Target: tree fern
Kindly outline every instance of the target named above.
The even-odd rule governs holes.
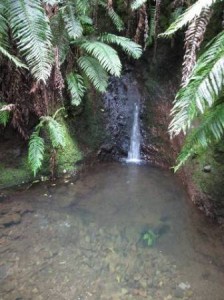
[[[129,55],[136,59],[140,58],[140,57],[142,54],[142,47],[138,44],[132,41],[128,38],[111,34],[105,34],[101,36],[100,40],[103,42],[110,43],[118,45]]]
[[[40,0],[33,1],[31,0],[9,0],[10,15],[9,19],[13,34],[17,41],[17,44],[21,52],[25,58],[33,76],[38,80],[43,80],[45,83],[51,72],[52,61],[51,40],[51,33],[48,21],[41,4]]]
[[[44,142],[43,138],[39,136],[39,130],[37,130],[32,133],[32,134],[29,141],[28,158],[29,163],[34,174],[35,177],[37,173],[40,168],[41,168],[44,156]]]
[[[69,73],[66,78],[68,86],[71,96],[71,103],[74,105],[79,105],[81,102],[82,98],[84,95],[86,89],[84,85],[83,79],[80,75],[72,73]]]
[[[140,8],[143,4],[147,2],[147,0],[134,0],[131,4],[131,8],[132,10],[136,10]]]
[[[95,58],[88,56],[83,56],[79,58],[77,62],[79,66],[84,72],[89,79],[93,84],[96,89],[100,92],[105,92],[107,87],[108,81],[108,76],[106,72],[100,64]]]
[[[83,43],[82,43],[80,47],[93,56],[99,61],[103,68],[111,74],[111,75],[120,76],[121,70],[121,63],[116,51],[111,47],[101,42],[97,41],[87,41]]]
[[[204,148],[207,148],[209,144],[215,141],[219,141],[223,137],[224,129],[224,103],[220,103],[222,104],[217,105],[211,109],[208,110],[203,116],[201,120],[200,124],[197,128],[192,130],[192,131],[187,138],[179,156],[177,160],[178,164],[174,169],[176,171],[183,165],[192,154],[199,151]]]
[[[199,16],[201,14],[202,10],[206,8],[210,8],[213,4],[219,1],[220,0],[198,0],[191,6],[171,24],[169,28],[162,34],[160,34],[160,36],[167,37],[171,36],[178,30],[184,26],[190,23],[194,18]]]
[[[181,130],[186,131],[190,126],[192,121],[199,113],[203,113],[209,105],[210,108],[216,100],[219,99],[223,89],[224,79],[224,34],[222,31],[214,40],[210,46],[199,59],[187,86],[180,89],[176,97],[174,106],[172,110],[173,119],[169,128],[171,135],[175,135],[179,134]]]

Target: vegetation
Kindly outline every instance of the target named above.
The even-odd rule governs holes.
[[[1,64],[8,67],[7,72],[13,74],[8,84],[12,81],[17,82],[17,86],[12,87],[13,97],[6,92],[2,92],[0,96],[0,123],[4,126],[11,123],[20,133],[24,139],[29,140],[29,152],[28,159],[34,175],[40,170],[43,161],[45,144],[50,142],[52,149],[52,155],[51,160],[55,160],[57,150],[65,146],[64,134],[60,121],[62,109],[68,112],[71,106],[75,107],[81,105],[83,97],[91,86],[103,94],[107,88],[109,76],[121,76],[121,62],[118,51],[123,50],[127,56],[137,59],[142,55],[142,48],[154,46],[154,60],[156,56],[158,34],[171,20],[172,24],[160,37],[173,37],[177,31],[187,26],[185,33],[185,52],[183,66],[181,87],[176,96],[171,114],[172,118],[169,128],[170,136],[174,137],[182,133],[186,136],[185,144],[178,158],[175,170],[184,164],[191,155],[199,152],[222,138],[224,127],[223,78],[224,54],[224,35],[222,29],[220,9],[223,5],[223,0],[167,0],[163,6],[167,5],[165,20],[160,21],[162,1],[144,0],[121,1],[105,0],[75,0],[39,0],[35,1],[27,0],[7,0],[0,4],[0,54]],[[210,30],[209,37],[204,36],[212,21],[212,15],[220,19],[220,25],[214,30]],[[25,77],[28,97],[22,97],[18,87],[23,81]],[[109,17],[111,24],[104,24],[99,17],[105,14]],[[112,23],[112,32],[107,32]],[[209,42],[205,47],[204,38]]]
[[[22,107],[20,102],[10,103],[11,99],[2,99],[0,110],[0,123],[5,126],[9,120],[18,129],[25,139],[29,139],[29,162],[34,174],[40,169],[43,161],[45,140],[42,136],[47,133],[54,150],[65,146],[62,129],[59,123],[55,118],[55,112],[63,106],[66,110],[70,105],[79,106],[90,82],[96,90],[102,93],[106,91],[109,75],[120,76],[121,72],[121,62],[117,51],[109,45],[113,44],[121,48],[127,55],[137,59],[141,56],[142,52],[141,46],[126,37],[110,33],[103,33],[103,28],[98,29],[97,20],[97,9],[102,9],[107,13],[115,27],[115,31],[121,31],[124,27],[124,23],[114,9],[112,1],[87,1],[57,0],[41,1],[21,0],[17,1],[9,0],[0,5],[0,45],[1,61],[8,59],[18,67],[25,69],[26,75],[29,79],[30,92],[38,97],[37,101]],[[31,135],[27,133],[27,124],[22,124],[24,116],[31,113],[38,117],[39,121]],[[70,101],[67,101],[67,95],[66,88],[70,93]]]
[[[159,236],[152,231],[153,230],[148,230],[148,231],[144,233],[142,238],[143,240],[144,241],[145,241],[148,247],[152,247],[155,243]]]
[[[178,158],[175,170],[178,170],[192,154],[198,153],[209,146],[212,143],[219,141],[223,137],[224,125],[224,105],[222,91],[223,93],[224,61],[224,34],[220,27],[220,31],[204,48],[198,59],[196,61],[196,54],[204,38],[205,32],[213,11],[217,12],[215,4],[224,1],[208,0],[198,0],[183,12],[170,26],[162,36],[168,37],[171,36],[178,30],[184,26],[188,25],[185,35],[185,53],[183,65],[182,82],[182,86],[176,96],[171,114],[173,118],[168,129],[172,138],[182,132],[187,135],[186,141]]]

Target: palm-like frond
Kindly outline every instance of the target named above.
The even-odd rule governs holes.
[[[75,13],[75,6],[74,1],[72,1],[68,0],[65,7],[62,15],[65,22],[65,26],[68,32],[68,34],[71,39],[75,39],[81,37],[83,32],[83,28],[80,22],[80,21]]]
[[[93,84],[96,89],[100,92],[105,92],[108,84],[108,76],[106,72],[100,64],[97,59],[94,58],[89,56],[83,56],[78,59],[78,63],[79,67],[83,70],[86,75]]]
[[[39,130],[35,131],[34,131],[31,136],[29,141],[28,158],[29,163],[34,174],[35,177],[37,173],[40,168],[41,168],[44,156],[44,142],[43,138],[39,136]]]
[[[113,23],[118,31],[122,31],[124,28],[124,23],[122,19],[120,17],[114,10],[113,8],[109,8],[108,10],[108,14]]]
[[[9,120],[10,116],[10,111],[8,110],[4,110],[4,106],[7,105],[6,103],[2,102],[0,102],[0,124],[4,126],[6,126]]]
[[[121,63],[117,53],[113,48],[101,42],[97,41],[86,41],[80,45],[80,47],[93,56],[99,61],[103,68],[111,74],[111,75],[120,76],[121,70]]]
[[[209,144],[214,141],[219,141],[223,137],[224,129],[224,103],[222,103],[208,110],[209,111],[203,115],[200,125],[190,133],[185,142],[185,144],[181,151],[180,155],[179,155],[177,160],[178,164],[174,169],[176,171],[183,165],[192,154],[196,152],[202,148],[207,148]]]
[[[132,10],[136,10],[140,8],[144,3],[146,3],[147,0],[134,0],[131,4],[131,8]]]
[[[218,0],[199,0],[196,2],[191,6],[182,14],[177,18],[175,22],[173,22],[170,26],[164,33],[160,34],[160,36],[167,37],[171,36],[178,30],[184,26],[190,23],[194,18],[199,16],[201,14],[202,10],[206,8],[210,8],[214,3],[218,2]]]
[[[81,102],[82,98],[84,95],[86,89],[84,85],[83,79],[80,75],[72,73],[69,73],[66,78],[68,86],[71,96],[71,103],[74,105],[79,105]]]
[[[208,8],[204,8],[201,13],[199,17],[195,18],[189,25],[187,30],[185,34],[185,52],[183,65],[182,74],[182,85],[186,85],[189,77],[191,73],[196,62],[196,53],[200,46],[204,38],[204,35],[212,13],[210,9]]]
[[[65,139],[64,135],[63,128],[61,125],[61,124],[51,117],[48,117],[47,120],[49,122],[47,122],[50,139],[53,147],[55,148],[62,147],[62,148],[65,147]]]
[[[129,55],[136,59],[140,58],[140,57],[142,54],[142,47],[138,44],[134,42],[128,38],[111,34],[105,34],[101,36],[100,40],[103,42],[110,43],[118,45]]]
[[[31,71],[31,72],[37,80],[42,80],[45,82],[50,75],[52,63],[51,38],[51,32],[50,28],[49,23],[42,7],[40,0],[19,0],[15,1],[13,0],[9,0],[10,15],[9,19],[13,34],[17,41],[18,46],[24,56]]]
[[[175,135],[179,134],[181,130],[186,131],[190,126],[192,121],[199,113],[203,113],[207,107],[211,107],[215,101],[219,98],[223,89],[224,81],[224,33],[222,32],[215,38],[213,42],[204,54],[199,59],[187,86],[180,89],[176,97],[174,106],[172,110],[173,119],[169,128],[171,135]]]
[[[106,2],[105,0],[103,1],[101,0],[99,3],[100,5],[106,9],[106,11],[112,22],[115,26],[118,31],[122,31],[124,28],[124,23],[120,16],[118,15],[112,6],[108,6],[107,0]]]

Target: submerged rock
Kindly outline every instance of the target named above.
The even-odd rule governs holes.
[[[20,223],[22,218],[21,219],[21,215],[17,213],[15,213],[11,214],[3,215],[0,219],[0,225],[4,225],[5,227],[18,224]]]

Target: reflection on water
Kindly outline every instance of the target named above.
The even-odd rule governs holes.
[[[48,184],[35,186],[28,191],[18,192],[11,196],[10,202],[3,205],[2,219],[17,214],[21,215],[21,223],[4,225],[2,221],[0,240],[2,246],[0,252],[0,299],[7,300],[29,299],[72,300],[87,299],[122,300],[137,299],[160,300],[182,299],[205,300],[223,300],[223,267],[224,261],[223,246],[220,233],[192,207],[182,189],[171,174],[145,165],[135,165],[103,164],[93,168],[89,173],[73,184],[69,182],[65,184],[58,183],[54,186]],[[146,232],[153,232],[157,237],[149,247],[143,237]],[[15,209],[17,203],[24,205],[21,211]]]

